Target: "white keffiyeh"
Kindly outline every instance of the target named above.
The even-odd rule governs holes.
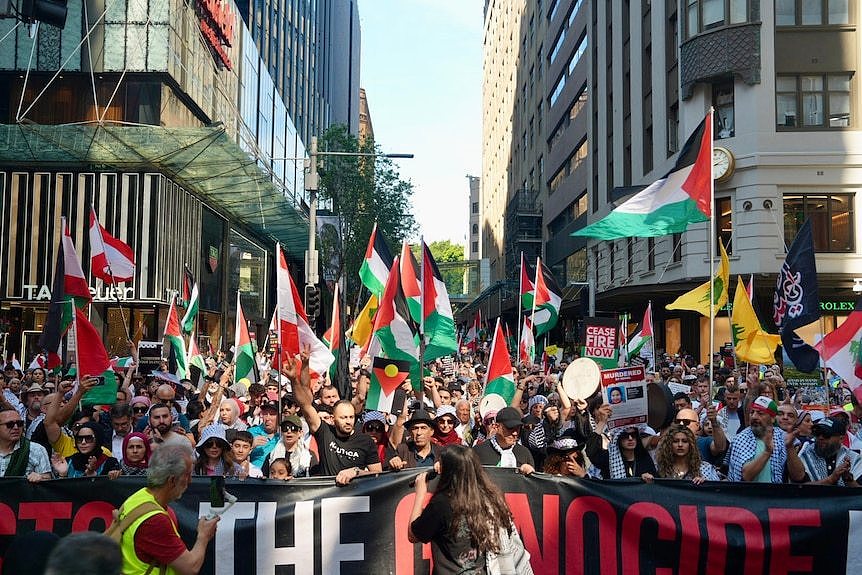
[[[494,450],[500,455],[500,462],[496,465],[499,467],[506,467],[513,468],[518,467],[516,458],[513,451],[514,445],[507,449],[503,449],[498,443],[495,436],[491,436],[489,441]]]

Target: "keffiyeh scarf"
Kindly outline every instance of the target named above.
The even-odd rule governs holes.
[[[501,457],[500,461],[497,466],[500,467],[509,467],[513,468],[518,466],[516,458],[513,451],[513,447],[508,449],[503,449],[498,443],[495,436],[491,436],[489,440],[490,443],[493,448]]]
[[[757,439],[754,435],[752,429],[748,427],[737,435],[731,443],[728,455],[729,470],[728,475],[728,480],[742,482],[742,467],[753,459],[757,452]],[[783,483],[784,464],[787,458],[786,448],[784,442],[784,432],[776,426],[773,431],[773,452],[769,462],[771,470],[772,483]]]

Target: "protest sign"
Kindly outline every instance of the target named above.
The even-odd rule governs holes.
[[[609,430],[619,427],[643,424],[647,424],[648,404],[646,389],[645,372],[642,366],[604,370],[601,372],[602,392],[604,400],[613,407],[613,413],[607,424]]]

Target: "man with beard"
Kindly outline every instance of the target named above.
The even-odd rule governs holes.
[[[749,426],[737,435],[731,444],[728,454],[729,467],[728,478],[732,481],[743,481],[783,483],[786,474],[794,482],[804,481],[805,473],[804,468],[795,450],[791,448],[796,433],[786,433],[773,425],[778,412],[776,402],[765,396],[760,396],[751,403],[749,414]]]
[[[187,436],[173,430],[173,417],[171,409],[168,405],[161,403],[155,403],[151,408],[149,414],[149,426],[147,430],[151,440],[151,445],[154,450],[163,445],[177,445],[190,447],[191,443]]]
[[[25,436],[29,439],[32,435],[35,428],[44,420],[41,403],[46,394],[45,389],[38,384],[34,384],[27,389],[22,395],[22,407],[19,412],[25,422]]]
[[[843,421],[834,417],[828,417],[817,422],[814,426],[813,431],[815,442],[805,444],[800,451],[799,456],[805,468],[806,480],[815,484],[859,487],[858,481],[862,473],[862,456],[849,449],[842,444],[843,437],[846,432],[846,427]]]
[[[383,472],[376,444],[371,436],[357,431],[355,427],[355,408],[349,400],[339,400],[333,407],[333,425],[323,422],[313,404],[313,400],[308,362],[310,349],[306,346],[297,360],[285,362],[283,373],[290,379],[295,399],[317,443],[320,462],[312,471],[312,475],[335,475],[337,485],[347,485],[354,477]]]
[[[518,442],[523,423],[521,414],[515,407],[504,407],[497,413],[490,431],[492,433],[487,441],[473,447],[483,465],[502,467],[517,467],[523,475],[529,475],[535,471],[534,460],[529,450],[525,446]]]

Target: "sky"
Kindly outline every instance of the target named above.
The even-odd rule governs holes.
[[[359,5],[361,32],[361,59],[360,82],[366,92],[376,142],[386,153],[414,153],[415,159],[394,160],[402,178],[414,184],[413,204],[415,217],[426,242],[446,239],[465,245],[468,226],[469,187],[466,175],[481,176],[481,115],[483,2],[479,0],[360,0]]]

